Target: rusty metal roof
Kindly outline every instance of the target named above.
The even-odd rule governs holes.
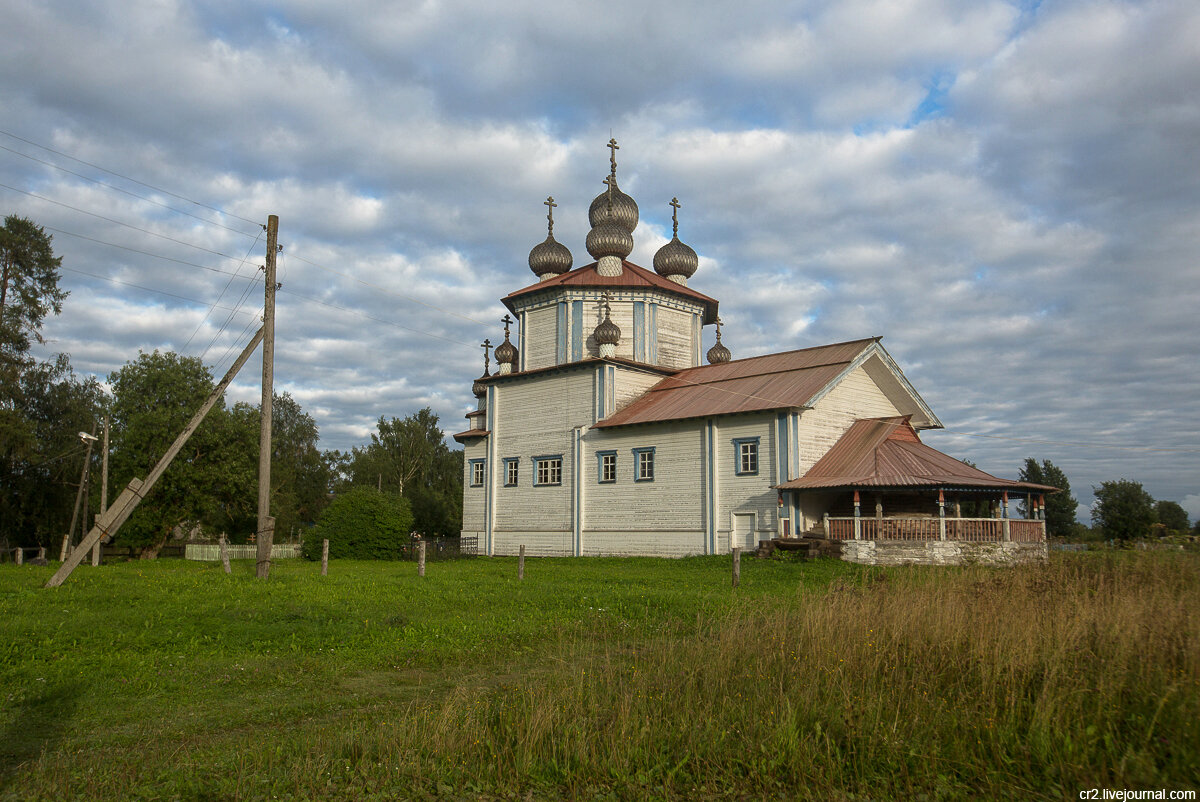
[[[906,417],[857,420],[833,446],[804,476],[779,485],[780,489],[796,490],[869,487],[945,487],[1056,492],[1051,486],[1001,479],[960,461],[922,443]]]
[[[592,263],[573,270],[536,283],[510,293],[502,301],[509,310],[515,313],[514,300],[544,290],[564,287],[618,289],[634,288],[641,289],[655,289],[687,298],[704,306],[704,324],[715,323],[719,303],[714,299],[695,290],[670,280],[629,261],[623,261],[622,276],[604,276],[599,274],[596,263]]]
[[[807,407],[811,400],[847,368],[862,351],[877,340],[872,338],[750,358],[686,369],[665,378],[628,406],[594,425],[602,428],[748,412]]]
[[[490,435],[490,430],[480,429],[471,429],[452,435],[453,439],[461,443],[468,439]]]

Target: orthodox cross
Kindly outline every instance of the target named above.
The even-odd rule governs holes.
[[[553,230],[553,208],[557,207],[558,204],[554,202],[553,196],[549,196],[544,203],[548,208],[548,234],[552,236]]]
[[[673,236],[677,238],[678,226],[677,214],[678,210],[681,206],[677,198],[673,197],[669,205],[673,207],[672,220],[673,218]]]
[[[485,371],[484,375],[489,375],[490,367],[490,350],[492,346],[489,339],[486,339],[481,345],[485,352]]]
[[[721,337],[721,327],[723,320],[718,316],[716,320],[716,339],[719,344]]]
[[[606,291],[603,294],[603,307],[605,314],[605,318],[609,320],[610,314],[610,293]]]
[[[612,197],[613,189],[616,183],[614,175],[604,178],[603,182],[607,187],[607,209],[611,216],[612,210]]]
[[[615,157],[615,152],[620,148],[615,138],[611,138],[608,144],[611,152],[610,160],[611,168],[611,175],[613,178],[615,184],[615,178],[617,165]]]
[[[501,322],[504,323],[505,335],[506,342],[509,340],[509,328],[512,323],[515,322],[507,312]]]

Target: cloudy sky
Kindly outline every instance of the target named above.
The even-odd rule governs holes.
[[[642,207],[632,260],[646,266],[670,233],[670,198],[681,199],[680,236],[703,257],[692,286],[718,299],[735,358],[877,335],[947,427],[925,441],[999,475],[1013,477],[1027,455],[1064,468],[1082,505],[1100,481],[1129,477],[1200,517],[1200,6],[1192,0],[1129,2],[913,0],[724,3],[580,2],[173,2],[169,0],[0,0],[0,210],[44,224],[64,260],[63,285],[71,294],[60,317],[47,324],[48,352],[68,351],[77,370],[103,378],[142,350],[169,349],[203,358],[218,377],[234,359],[261,309],[262,224],[277,213],[281,245],[276,382],[317,419],[325,448],[365,442],[377,419],[431,406],[451,432],[464,427],[484,337],[501,337],[499,297],[532,282],[526,254],[545,234],[545,196],[557,198],[555,235],[585,265],[586,209],[608,171],[607,139],[617,137],[620,184]],[[233,400],[258,400],[257,371],[249,366],[230,392]]]

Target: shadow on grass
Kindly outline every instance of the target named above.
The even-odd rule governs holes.
[[[75,714],[82,688],[79,683],[64,683],[43,688],[40,693],[32,694],[8,710],[8,723],[0,733],[0,795],[21,775],[23,765],[54,747],[61,738],[65,728]]]

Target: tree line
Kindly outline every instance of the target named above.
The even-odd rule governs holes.
[[[1057,487],[1061,492],[1045,496],[1046,529],[1049,537],[1084,539],[1099,537],[1123,543],[1145,538],[1193,534],[1200,535],[1200,520],[1193,528],[1186,511],[1179,503],[1167,500],[1155,500],[1139,482],[1125,479],[1106,481],[1092,488],[1096,500],[1091,509],[1092,530],[1076,521],[1077,500],[1071,495],[1070,484],[1064,472],[1048,460],[1039,461],[1028,457],[1019,475],[1020,480]]]
[[[140,353],[107,377],[111,394],[94,378],[77,376],[66,353],[41,362],[30,354],[34,343],[45,343],[41,333],[45,317],[61,313],[67,293],[58,287],[61,258],[53,254],[52,237],[30,220],[9,215],[0,235],[0,547],[44,547],[54,555],[75,514],[80,478],[89,474],[87,509],[94,514],[100,507],[102,449],[93,447],[88,466],[80,433],[98,437],[106,416],[110,422],[109,501],[133,478],[146,476],[214,387],[214,377],[200,359],[167,352]],[[319,449],[318,425],[288,393],[274,395],[272,425],[271,513],[276,519],[276,540],[283,541],[315,523],[335,495],[357,486],[402,496],[411,510],[412,530],[430,536],[456,536],[461,528],[462,452],[448,448],[436,414],[427,408],[403,418],[380,418],[369,443],[346,452]],[[256,530],[259,406],[241,402],[229,405],[220,399],[158,484],[118,533],[115,543],[152,558],[171,538],[226,533],[231,542],[247,542]]]

